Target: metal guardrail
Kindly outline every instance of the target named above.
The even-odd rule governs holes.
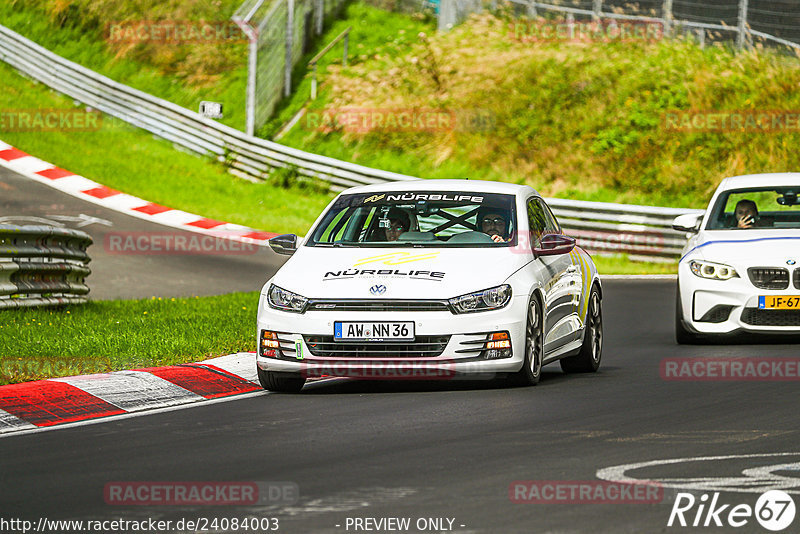
[[[359,185],[397,181],[414,180],[418,178],[354,164],[292,148],[245,134],[169,102],[116,82],[61,57],[0,25],[0,59],[27,75],[54,89],[103,112],[151,132],[180,146],[201,154],[211,154],[228,166],[231,173],[250,180],[263,180],[274,168],[295,168],[301,175],[327,181],[333,190]],[[670,229],[672,218],[689,210],[550,199],[550,203],[565,229],[579,238],[579,242],[589,250],[600,252],[623,252],[650,259],[673,258],[679,254],[686,236]]]
[[[86,302],[89,289],[84,280],[91,272],[88,266],[90,259],[86,249],[92,244],[92,238],[86,233],[76,230],[45,226],[26,226],[0,225],[0,309],[52,305],[74,304]]]
[[[553,210],[566,233],[577,238],[581,246],[592,252],[607,253],[625,253],[634,258],[660,261],[670,261],[679,256],[687,240],[687,234],[672,229],[672,221],[679,215],[690,213],[702,213],[703,210],[626,205],[622,204],[579,201],[550,198],[547,202]]]

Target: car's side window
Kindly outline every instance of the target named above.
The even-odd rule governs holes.
[[[546,219],[545,233],[561,233],[561,228],[554,215],[549,207],[542,199],[538,199],[538,201],[541,205]]]
[[[530,233],[530,241],[533,248],[540,246],[541,242],[541,235],[546,232],[547,224],[547,219],[544,210],[537,200],[536,198],[531,198],[528,202],[527,208]]]

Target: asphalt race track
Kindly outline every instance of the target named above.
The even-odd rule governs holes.
[[[152,223],[84,201],[21,176],[0,166],[0,224],[59,224],[84,231],[92,236],[94,243],[89,249],[92,273],[87,279],[92,299],[167,297],[222,294],[237,291],[258,291],[286,259],[263,247],[254,247],[248,250],[225,248],[226,240],[216,239],[222,247],[208,246],[213,253],[197,254],[183,253],[142,253],[138,250],[126,250],[122,253],[110,246],[110,236],[158,236],[162,239],[176,236],[197,237],[201,235]]]
[[[564,376],[557,365],[546,367],[538,387],[505,389],[501,382],[363,382],[338,379],[309,384],[300,395],[267,394],[193,408],[0,439],[0,499],[8,517],[84,519],[279,518],[279,532],[357,532],[355,518],[410,518],[413,532],[536,533],[706,531],[767,532],[752,518],[745,528],[666,528],[678,488],[666,487],[656,503],[599,504],[510,502],[509,487],[515,481],[551,481],[564,486],[581,481],[597,481],[598,469],[640,462],[685,458],[683,462],[628,471],[628,475],[682,487],[698,483],[720,493],[720,503],[754,505],[760,492],[778,486],[776,469],[785,490],[797,493],[799,453],[797,381],[680,382],[661,379],[659,368],[664,357],[797,357],[797,345],[784,340],[755,344],[751,339],[723,345],[678,346],[673,343],[674,281],[609,281],[604,284],[605,349],[599,374]],[[104,502],[105,484],[123,481],[257,481],[297,484],[300,499],[292,505],[208,506],[117,506]],[[426,531],[415,526],[420,518],[447,518],[444,529]],[[760,454],[764,456],[689,462],[698,457]],[[755,484],[757,493],[738,492]],[[799,518],[787,532],[796,532]],[[692,522],[696,508],[686,515]]]
[[[605,347],[599,374],[565,376],[557,365],[546,367],[538,387],[507,389],[502,381],[373,382],[335,379],[308,384],[300,395],[264,394],[136,417],[0,438],[0,496],[5,518],[27,519],[128,520],[277,519],[278,533],[396,532],[527,533],[703,531],[767,532],[752,517],[745,528],[666,527],[678,493],[692,490],[696,498],[719,491],[720,503],[755,505],[759,493],[776,487],[797,494],[800,483],[797,381],[678,381],[662,379],[662,362],[668,358],[797,358],[797,339],[741,339],[722,345],[678,346],[673,341],[675,281],[604,281]],[[93,235],[91,288],[94,299],[212,294],[258,289],[284,259],[268,251],[247,255],[112,255],[103,245],[109,232],[180,232],[101,208],[0,169],[0,217],[4,222],[36,223],[39,217],[82,229]],[[106,485],[139,481],[167,483],[200,481],[273,483],[297,488],[298,499],[290,504],[271,502],[232,506],[122,505],[106,502]],[[623,503],[561,497],[558,503],[512,502],[517,481],[535,481],[536,487],[564,488],[600,483],[599,475],[612,481],[624,476],[661,483],[657,497]],[[169,528],[168,532],[252,532],[209,523],[203,528]],[[408,519],[410,528],[383,522],[391,518]],[[646,461],[654,465],[607,468]],[[696,507],[685,515],[692,522]]]

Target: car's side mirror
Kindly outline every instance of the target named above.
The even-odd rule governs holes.
[[[541,236],[540,245],[533,248],[533,253],[538,256],[559,255],[568,253],[573,250],[576,244],[576,239],[562,234],[546,234]]]
[[[675,230],[685,232],[695,233],[699,232],[700,226],[704,213],[690,213],[688,214],[684,214],[677,217],[673,220],[672,227]]]
[[[268,242],[272,250],[278,254],[287,255],[291,255],[297,250],[297,236],[294,234],[285,234],[274,237],[268,241]]]

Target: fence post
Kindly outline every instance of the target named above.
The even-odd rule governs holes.
[[[294,18],[294,0],[287,0],[287,18],[285,42],[286,51],[285,52],[284,79],[284,97],[289,97],[291,93],[292,82],[291,78],[292,70],[293,34]]]
[[[311,94],[310,96],[312,100],[316,99],[317,93],[317,65],[315,62],[313,65],[313,75],[311,85]]]
[[[530,18],[534,18],[538,16],[536,3],[535,0],[529,0],[528,4],[527,5],[527,16]]]
[[[593,19],[598,22],[601,18],[602,8],[602,1],[604,0],[593,0]]]
[[[740,0],[739,3],[738,28],[737,47],[740,49],[744,48],[746,41],[747,22],[748,0]]]
[[[324,0],[318,0],[317,3],[316,31],[316,35],[321,35],[323,30],[324,8]]]
[[[664,0],[662,17],[664,22],[664,34],[668,35],[671,31],[672,27],[673,15],[673,0]]]
[[[569,29],[570,39],[573,40],[575,39],[575,19],[573,14],[572,13],[568,13],[566,19],[567,17],[567,25]]]
[[[347,66],[348,59],[349,37],[349,30],[348,33],[346,33],[344,37],[343,52],[343,66]]]

